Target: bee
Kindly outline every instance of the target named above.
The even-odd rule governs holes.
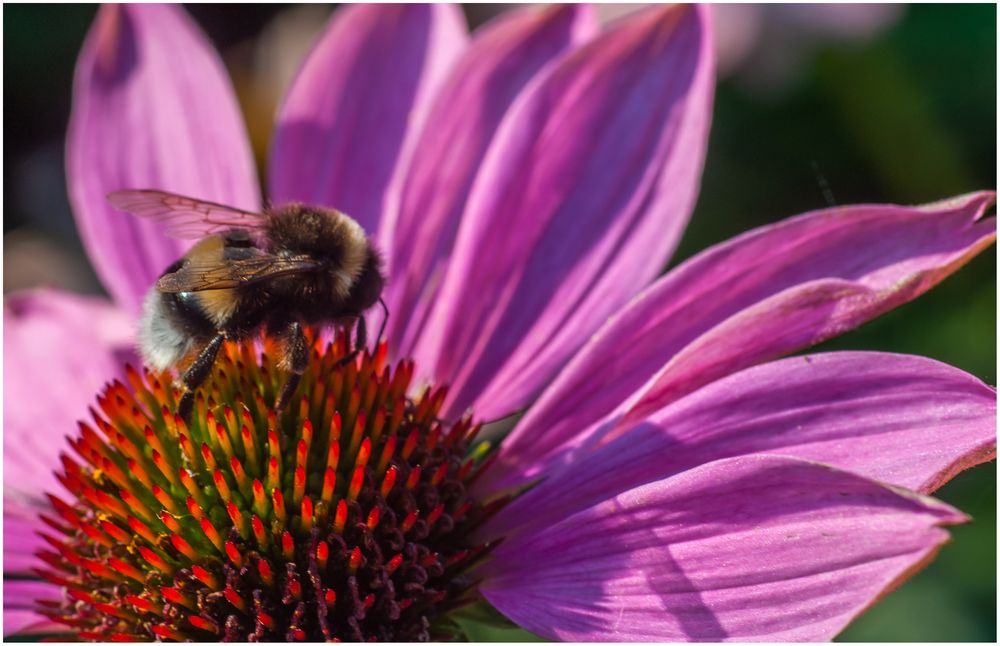
[[[280,364],[289,374],[274,405],[280,413],[288,403],[306,367],[309,353],[304,327],[334,324],[355,327],[356,343],[343,362],[351,360],[366,343],[365,311],[380,302],[385,313],[379,340],[389,313],[381,297],[384,281],[381,257],[361,226],[350,217],[334,209],[291,203],[257,213],[156,190],[122,190],[107,195],[114,208],[165,224],[168,236],[198,240],[184,256],[166,268],[145,298],[138,330],[138,350],[148,365],[158,370],[175,367],[182,371],[178,380],[183,392],[177,412],[189,422],[196,390],[207,379],[224,340],[245,340],[262,331],[279,340],[282,353]]]

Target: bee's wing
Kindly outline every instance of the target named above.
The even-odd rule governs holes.
[[[192,239],[201,238],[235,228],[261,232],[267,222],[267,216],[223,205],[156,190],[120,190],[109,194],[107,198],[113,207],[140,217],[166,224],[165,232],[172,237]]]
[[[174,293],[233,288],[286,275],[311,271],[319,268],[322,264],[314,258],[305,255],[281,257],[266,254],[245,259],[231,260],[222,260],[210,263],[187,262],[175,272],[164,274],[155,285],[159,291]]]

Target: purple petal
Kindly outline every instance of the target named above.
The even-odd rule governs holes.
[[[51,621],[34,610],[36,600],[62,601],[63,597],[61,588],[43,581],[4,578],[3,587],[4,591],[3,630],[4,637],[12,634],[67,633],[66,627]]]
[[[119,304],[133,312],[138,311],[143,296],[166,266],[175,261],[190,244],[163,237],[162,226],[112,210],[105,197],[108,192],[125,188],[156,188],[250,209],[261,207],[255,168],[234,94],[220,60],[205,38],[181,8],[164,5],[104,5],[100,9],[78,59],[74,84],[73,107],[67,142],[67,169],[70,197],[88,254],[105,286]]]
[[[33,554],[44,543],[36,532],[44,528],[38,517],[38,510],[17,500],[5,497],[3,515],[4,552],[3,556],[4,580],[4,608],[3,635],[19,632],[64,632],[65,628],[53,624],[46,618],[34,612],[35,599],[53,600],[61,599],[61,589],[57,586],[41,581],[20,577],[35,577],[31,569],[43,565]]]
[[[61,488],[52,472],[59,464],[58,455],[67,445],[63,437],[76,434],[78,420],[84,419],[98,392],[108,380],[121,376],[123,361],[134,361],[132,320],[125,313],[103,300],[44,290],[6,296],[4,307],[4,494],[31,501],[43,500],[41,493]]]
[[[5,574],[23,577],[32,576],[32,568],[39,567],[41,563],[35,556],[35,552],[45,544],[37,533],[46,529],[38,515],[41,508],[12,497],[5,496],[3,503],[3,568]]]
[[[67,633],[66,628],[51,621],[31,610],[21,609],[4,609],[3,636],[18,634],[23,635],[49,633]],[[10,593],[15,595],[20,592],[18,582],[12,582]],[[5,583],[5,588],[9,587]]]
[[[950,366],[923,357],[866,352],[841,352],[788,358],[744,370],[713,383],[665,407],[617,439],[606,442],[599,436],[560,457],[568,465],[506,507],[493,522],[502,528],[559,517],[636,486],[677,474],[714,460],[757,453],[779,454],[814,460],[908,489],[931,492],[962,470],[994,458],[996,451],[996,391],[970,375]]]
[[[577,443],[634,407],[628,418],[633,421],[713,380],[740,369],[820,342],[853,328],[927,291],[995,240],[995,218],[981,218],[994,199],[993,193],[978,193],[923,207],[873,206],[842,207],[812,213],[752,231],[703,252],[667,274],[601,330],[548,389],[503,445],[503,456],[494,477],[516,478],[537,473],[569,443]]]
[[[465,46],[467,38],[464,17],[455,5],[352,5],[339,9],[303,64],[279,111],[269,175],[272,198],[275,202],[298,201],[335,207],[353,216],[369,233],[378,230],[395,169],[402,163],[424,118],[437,89]]]
[[[415,351],[418,365],[433,365],[436,381],[452,383],[454,396],[443,411],[448,417],[476,402],[476,413],[490,419],[526,403],[600,323],[657,274],[673,248],[692,208],[701,169],[710,114],[713,79],[710,35],[705,10],[684,5],[643,11],[570,55],[524,90],[502,122],[473,186],[440,297]]]
[[[950,536],[940,527],[966,521],[967,517],[945,504],[819,464],[775,456],[756,456],[720,461],[608,498],[541,530],[508,536],[485,567],[482,591],[492,604],[521,626],[544,637],[572,641],[817,641],[831,639],[872,603],[925,565]]]
[[[31,608],[35,599],[55,600],[62,598],[58,587],[41,581],[25,580],[4,581],[5,608]],[[7,591],[15,590],[18,594],[8,595]]]
[[[433,280],[447,266],[463,209],[476,173],[500,122],[513,100],[533,77],[560,54],[590,38],[598,29],[591,9],[573,5],[560,5],[547,8],[532,7],[507,13],[479,31],[436,98],[402,188],[399,214],[393,231],[387,297],[391,314],[387,336],[399,347],[398,354],[407,355],[423,324],[427,304],[433,301],[440,282]]]

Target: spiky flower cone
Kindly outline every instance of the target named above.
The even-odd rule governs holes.
[[[344,363],[347,343],[341,337],[325,346],[317,342],[293,404],[279,416],[271,407],[285,377],[275,364],[271,342],[226,344],[212,375],[199,391],[190,425],[173,412],[180,394],[170,387],[169,376],[128,371],[129,385],[113,382],[98,399],[98,408],[70,444],[76,456],[63,455],[60,479],[72,498],[50,497],[54,514],[44,519],[54,531],[46,538],[52,549],[39,554],[49,567],[40,575],[67,588],[67,602],[46,607],[48,616],[75,629],[81,638],[97,640],[384,640],[407,641],[446,636],[443,613],[472,599],[472,568],[490,548],[471,539],[469,532],[504,501],[483,504],[467,497],[467,487],[485,467],[469,452],[478,429],[467,417],[448,427],[436,418],[446,390],[429,388],[413,400],[407,396],[414,364],[403,360],[393,369],[385,365],[386,347]]]

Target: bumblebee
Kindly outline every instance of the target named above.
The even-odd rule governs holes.
[[[292,203],[257,213],[156,190],[123,190],[107,195],[116,209],[165,224],[168,236],[199,240],[185,255],[167,268],[145,298],[138,333],[139,351],[146,362],[155,369],[179,368],[183,394],[178,406],[179,415],[189,421],[197,388],[207,379],[224,340],[243,341],[262,331],[280,340],[283,366],[289,373],[275,404],[279,413],[287,405],[307,365],[309,352],[304,327],[334,324],[355,326],[356,342],[347,362],[366,344],[365,312],[379,302],[385,311],[382,329],[389,314],[381,297],[384,281],[381,258],[360,224],[338,210]]]

